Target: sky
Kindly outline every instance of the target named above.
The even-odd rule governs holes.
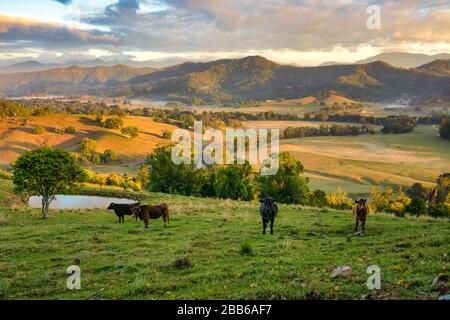
[[[384,52],[410,52],[430,54],[450,53],[450,0],[425,1],[411,0],[397,1],[375,0],[370,1],[352,0],[325,1],[321,0],[0,0],[0,64],[34,59],[43,62],[60,62],[98,58],[109,60],[163,61],[172,59],[198,61],[259,55],[280,63],[303,65],[317,65],[324,62],[352,62]],[[378,28],[368,28],[367,21],[374,18],[379,23]],[[373,7],[379,8],[380,16],[374,16]]]

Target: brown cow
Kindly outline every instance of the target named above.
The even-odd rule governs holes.
[[[164,222],[164,226],[169,223],[169,212],[168,205],[166,204],[161,204],[159,205],[144,205],[136,207],[132,209],[133,215],[135,218],[139,217],[139,219],[144,221],[145,225],[145,228],[148,228],[148,223],[149,219],[157,219],[161,217],[163,218]]]
[[[353,215],[354,213],[356,219],[355,232],[357,232],[359,223],[361,222],[363,232],[365,229],[365,224],[366,220],[369,210],[367,204],[367,200],[365,199],[361,199],[359,200],[355,200],[355,204],[353,208]]]

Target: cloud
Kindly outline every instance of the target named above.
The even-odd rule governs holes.
[[[382,46],[412,42],[432,43],[438,41],[450,41],[450,11],[448,6],[440,0],[431,6],[417,0],[395,1],[370,1],[381,6],[382,14],[382,30],[369,30],[366,26],[368,4],[357,0],[322,1],[308,0],[223,0],[219,1],[203,0],[120,0],[106,7],[101,13],[83,18],[83,23],[106,26],[122,39],[124,45],[137,49],[159,51],[193,51],[274,50],[284,49],[297,50],[331,50],[339,46],[354,50],[362,45]],[[163,9],[151,12],[142,12],[141,8],[144,3],[160,4]]]
[[[53,0],[60,3],[64,5],[68,5],[72,3],[72,0]]]
[[[69,48],[76,48],[85,45],[94,45],[117,44],[118,40],[114,35],[93,31],[81,30],[51,23],[44,23],[36,20],[4,16],[0,15],[0,42],[17,43],[23,43],[24,47],[50,48],[57,49],[64,47]]]
[[[5,23],[0,15],[0,42],[17,40],[30,41],[36,46],[51,49],[57,47],[69,48],[88,45],[90,49],[106,49],[115,54],[123,52],[158,52],[166,55],[210,53],[269,52],[289,52],[289,56],[310,52],[326,52],[331,53],[340,48],[347,52],[358,52],[367,47],[377,50],[434,47],[438,42],[450,47],[450,5],[448,1],[438,0],[427,2],[416,0],[391,1],[387,0],[337,0],[333,1],[317,0],[132,0],[116,0],[100,9],[81,11],[81,24],[88,28],[81,30],[34,21],[23,24],[18,21]],[[381,7],[381,30],[370,30],[365,26],[368,16],[366,10],[370,3]],[[56,1],[67,4],[66,0]]]

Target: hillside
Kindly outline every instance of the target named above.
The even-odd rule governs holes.
[[[5,75],[0,75],[0,94],[9,95],[42,94],[67,94],[87,91],[97,87],[106,87],[121,82],[126,81],[139,75],[151,73],[155,70],[151,68],[134,68],[124,65],[118,65],[111,67],[99,67],[83,68],[78,66],[74,66],[67,68],[54,69],[27,73],[21,73]]]
[[[131,80],[125,85],[121,85],[115,90],[117,94],[123,95],[150,96],[168,96],[186,99],[193,97],[199,97],[209,101],[216,102],[239,99],[257,99],[262,100],[283,98],[290,99],[313,95],[323,91],[334,91],[351,99],[359,99],[380,101],[400,98],[405,95],[414,96],[440,96],[446,91],[450,84],[450,77],[435,74],[419,69],[411,70],[393,67],[383,62],[378,62],[362,65],[345,65],[314,67],[307,68],[283,65],[279,65],[261,57],[248,57],[243,59],[233,60],[222,60],[204,64],[187,64],[176,67],[158,71],[146,76],[138,77]]]
[[[6,165],[12,162],[24,152],[45,145],[53,147],[61,147],[72,152],[77,152],[78,143],[84,138],[90,138],[96,140],[98,145],[97,152],[102,152],[107,149],[112,149],[118,154],[120,161],[114,164],[116,169],[121,167],[122,165],[129,170],[132,165],[136,163],[142,163],[146,156],[154,149],[157,144],[166,141],[161,137],[164,130],[174,130],[174,126],[153,122],[152,118],[140,117],[126,117],[124,120],[124,126],[138,126],[140,133],[138,137],[130,140],[121,134],[119,130],[112,130],[106,129],[100,126],[94,121],[92,116],[64,115],[53,115],[44,117],[30,117],[26,125],[20,125],[16,120],[0,121],[0,165]],[[66,127],[73,126],[76,130],[76,134],[66,134],[62,135],[55,133],[55,129]],[[42,126],[48,131],[40,135],[33,134],[33,129],[37,126]],[[102,171],[101,165],[97,170]]]
[[[393,52],[389,53],[382,53],[372,57],[362,60],[355,62],[358,64],[365,64],[374,62],[378,61],[382,61],[387,63],[393,66],[403,68],[416,68],[420,66],[431,62],[435,60],[450,59],[450,54],[443,53],[441,54],[433,55],[419,54],[403,52]]]
[[[430,73],[431,74],[443,76],[450,76],[450,60],[436,60],[432,62],[421,66],[417,69],[421,71]]]
[[[259,56],[251,56],[246,58],[211,61],[206,63],[187,63],[157,70],[145,68],[137,69],[125,66],[90,68],[82,68],[76,67],[0,77],[0,91],[7,95],[82,93],[106,96],[147,97],[159,97],[184,101],[189,101],[195,97],[212,103],[250,99],[262,100],[291,99],[316,95],[321,92],[333,91],[352,100],[377,101],[395,100],[407,96],[413,98],[436,98],[446,94],[450,85],[450,74],[431,72],[426,67],[413,69],[397,68],[381,61],[357,65],[339,65],[316,67],[300,67],[285,65],[280,65]]]
[[[421,218],[402,218],[391,215],[378,214],[369,216],[364,236],[354,235],[353,228],[354,223],[352,212],[281,205],[274,229],[274,235],[262,236],[258,203],[141,193],[145,203],[167,203],[171,214],[170,225],[165,229],[161,220],[152,220],[148,230],[144,229],[142,223],[126,216],[124,224],[119,224],[115,215],[104,209],[82,210],[51,210],[48,221],[39,220],[39,209],[0,207],[0,275],[0,298],[5,299],[294,299],[307,299],[312,289],[326,299],[435,299],[440,295],[431,288],[432,279],[442,273],[448,274],[449,221]],[[67,277],[64,271],[76,258],[81,260],[82,290],[67,290],[64,285]],[[371,291],[365,286],[368,276],[366,269],[375,263],[382,269],[381,290]],[[349,278],[331,278],[330,273],[337,266],[349,265],[354,270]],[[11,189],[12,185],[0,179],[0,198]],[[242,249],[250,247],[250,252]]]

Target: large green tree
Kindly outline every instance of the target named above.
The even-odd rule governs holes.
[[[274,175],[260,175],[255,180],[259,190],[260,198],[271,197],[282,203],[308,204],[309,200],[309,189],[307,185],[308,180],[300,175],[304,172],[304,168],[300,161],[296,160],[293,156],[286,152],[282,152],[279,157],[279,171]]]
[[[15,185],[15,192],[32,196],[42,196],[42,214],[44,219],[48,218],[48,212],[51,201],[55,199],[55,195],[64,191],[68,187],[83,179],[83,172],[75,158],[63,149],[57,149],[46,147],[26,152],[20,157],[19,157],[13,165],[13,181]]]
[[[223,166],[217,171],[215,184],[214,187],[216,194],[219,198],[227,198],[237,200],[243,200],[248,201],[252,199],[253,192],[252,191],[251,181],[252,169],[251,165],[247,162],[247,163],[240,165],[236,164]]]

